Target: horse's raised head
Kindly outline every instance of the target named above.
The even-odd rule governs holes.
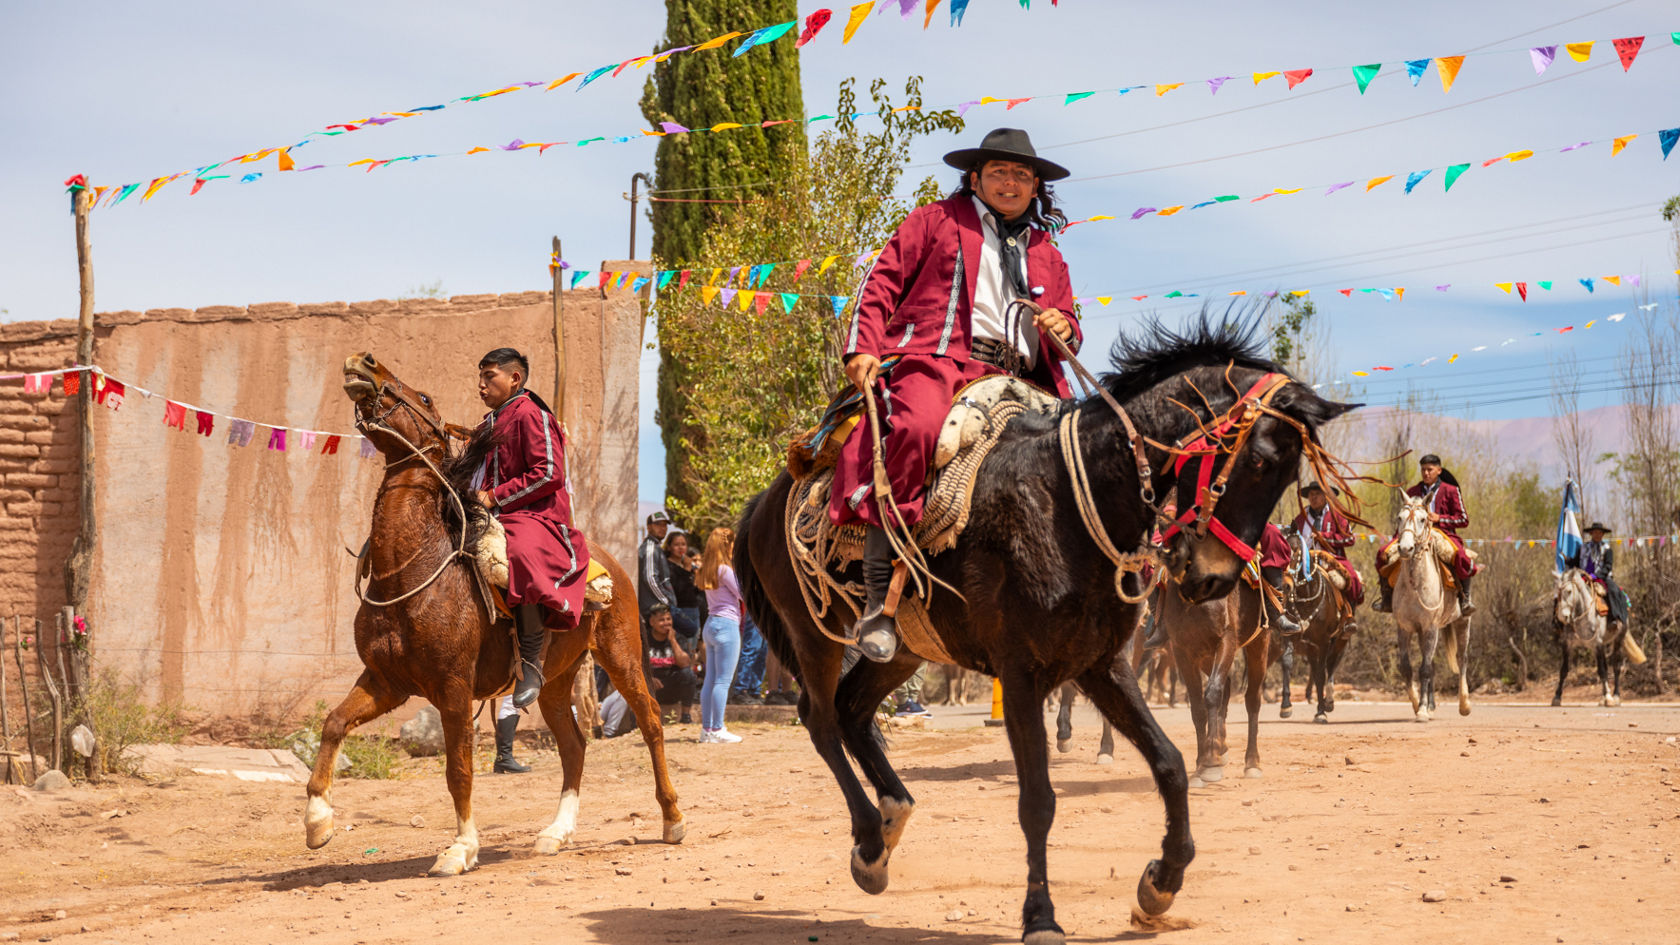
[[[1423,545],[1429,529],[1428,510],[1422,497],[1404,496],[1404,501],[1397,517],[1398,542],[1395,548],[1400,555],[1408,557]]]
[[[383,453],[398,458],[435,448],[447,455],[449,439],[448,429],[430,396],[424,392],[407,386],[369,352],[349,356],[345,361],[343,389],[354,404],[358,429]]]
[[[1157,489],[1171,488],[1181,525],[1170,529],[1168,564],[1186,599],[1197,603],[1226,595],[1234,587],[1278,500],[1297,480],[1304,455],[1319,481],[1336,481],[1339,464],[1322,449],[1318,428],[1357,406],[1325,400],[1263,355],[1263,310],[1214,316],[1204,309],[1201,317],[1181,332],[1151,322],[1139,338],[1123,336],[1116,344],[1109,390],[1124,401],[1131,397],[1141,425],[1172,432],[1171,450],[1151,450]]]

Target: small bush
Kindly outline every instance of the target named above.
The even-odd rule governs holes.
[[[68,714],[69,720],[82,719],[94,733],[96,740],[95,759],[99,770],[129,774],[137,772],[137,761],[128,756],[129,749],[139,744],[178,743],[191,729],[185,718],[185,707],[177,704],[152,707],[143,702],[139,685],[120,681],[110,676],[95,673],[84,690],[80,706]],[[67,728],[73,728],[75,723],[67,721]]]
[[[337,773],[350,778],[390,779],[395,777],[400,754],[396,740],[381,736],[351,735],[346,736],[341,746]],[[320,748],[320,734],[328,709],[326,701],[318,701],[309,715],[303,720],[302,727],[285,734],[272,737],[270,747],[289,749],[307,765],[313,767]]]

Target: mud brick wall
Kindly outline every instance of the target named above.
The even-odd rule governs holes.
[[[262,423],[353,433],[350,405],[341,390],[343,361],[351,354],[369,350],[408,383],[431,394],[448,421],[472,425],[485,412],[476,395],[476,359],[494,346],[513,345],[531,357],[533,388],[548,399],[554,387],[553,307],[549,292],[414,300],[255,305],[103,313],[96,318],[95,363],[131,387],[119,411],[95,407],[95,499],[99,533],[87,610],[96,669],[139,684],[149,702],[176,702],[217,715],[285,715],[308,709],[318,698],[336,703],[361,669],[354,642],[353,549],[365,538],[382,461],[359,459],[354,439],[335,456],[291,450],[228,446],[224,418],[209,438],[163,424],[165,397]],[[574,443],[570,461],[580,528],[627,562],[636,544],[637,389],[642,325],[641,305],[629,292],[589,289],[564,294],[568,367],[566,418]],[[75,412],[56,383],[52,395],[23,394],[20,382],[5,382],[0,394],[0,614],[38,614],[47,624],[64,602],[63,564],[79,522]],[[0,325],[0,373],[47,370],[73,363],[74,322]]]

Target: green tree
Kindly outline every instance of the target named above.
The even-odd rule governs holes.
[[[739,305],[756,287],[744,286],[747,270],[730,286],[743,294],[725,308],[712,289],[727,283],[709,268],[694,271],[688,288],[661,293],[656,307],[662,356],[659,417],[667,449],[667,503],[691,530],[732,523],[747,498],[766,487],[783,465],[789,439],[812,424],[841,381],[840,358],[851,310],[837,317],[828,297],[855,297],[862,271],[854,267],[858,254],[880,247],[913,206],[939,198],[940,182],[930,176],[921,181],[910,198],[897,197],[913,139],[935,131],[960,131],[963,122],[953,111],[922,112],[919,79],[909,79],[902,111],[894,111],[881,79],[870,89],[879,118],[866,118],[873,130],[867,133],[849,118],[858,110],[852,79],[840,85],[836,124],[817,139],[808,154],[784,142],[782,183],[772,192],[742,202],[741,210],[707,229],[696,258],[723,265],[783,260],[755,290],[772,294],[764,307]],[[657,268],[679,268],[680,261],[655,257]],[[802,294],[789,312],[779,294]],[[796,282],[794,259],[812,262]],[[832,254],[840,257],[823,272],[822,261]]]

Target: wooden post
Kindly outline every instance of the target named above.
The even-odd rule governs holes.
[[[91,420],[92,386],[84,380],[81,395],[76,398],[80,443],[80,528],[65,566],[66,602],[77,614],[85,611],[96,532],[94,501],[94,440]],[[72,207],[74,212],[80,288],[80,305],[76,359],[78,365],[91,365],[93,357],[94,325],[94,286],[88,230],[93,190],[84,182],[82,187],[72,189]]]
[[[14,654],[20,675],[20,686],[24,709],[24,721],[27,743],[30,754],[31,778],[39,778],[41,773],[37,761],[38,756],[33,731],[33,711],[30,701],[27,680],[27,670],[23,655],[24,639],[22,617],[14,617],[14,624],[16,633]]]
[[[34,619],[37,664],[39,674],[48,692],[52,715],[52,753],[50,757],[51,767],[63,772],[63,698],[50,666],[51,661],[44,648],[41,633],[41,621]]]
[[[552,405],[558,419],[564,425],[567,419],[565,407],[565,391],[567,368],[567,361],[563,322],[563,270],[556,264],[553,268],[553,281],[554,341],[556,360],[556,372]],[[552,241],[553,255],[556,260],[563,258],[561,239],[555,235]]]
[[[9,714],[9,698],[8,675],[2,653],[0,653],[0,738],[3,738],[3,746],[0,746],[0,751],[9,751],[12,747],[11,743],[12,733]],[[0,617],[0,644],[3,644],[5,625],[4,617]],[[10,760],[8,764],[6,783],[10,783]]]

